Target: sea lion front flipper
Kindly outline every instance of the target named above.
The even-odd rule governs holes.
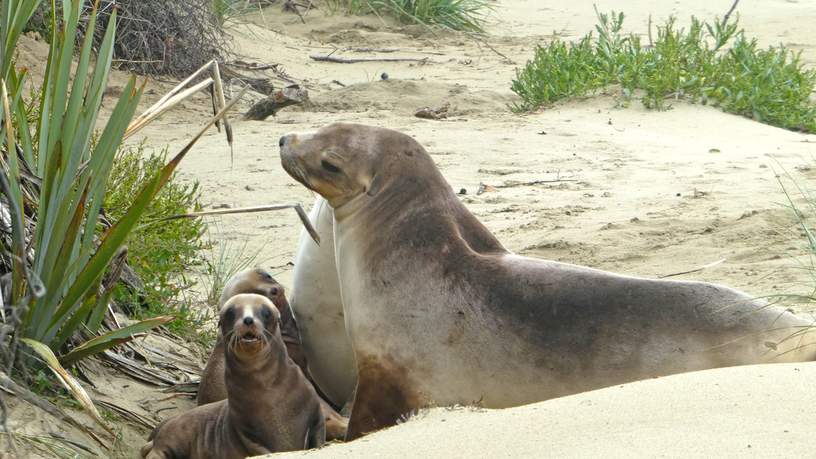
[[[326,431],[325,424],[322,418],[322,412],[317,418],[314,424],[310,427],[305,440],[305,449],[309,449],[318,448],[324,445],[326,441]]]
[[[140,451],[140,456],[145,459],[170,459],[171,456],[164,451],[160,449],[154,448],[154,441],[150,441],[142,447]]]
[[[395,425],[404,415],[408,414],[421,407],[419,398],[410,388],[408,381],[407,369],[375,357],[366,357],[359,359],[357,384],[351,415],[346,436],[346,441],[352,440],[374,431]]]

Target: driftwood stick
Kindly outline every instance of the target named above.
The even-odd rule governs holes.
[[[489,43],[488,43],[486,39],[474,33],[467,33],[473,40],[486,46],[486,47],[505,60],[506,63],[511,64],[516,64],[514,61],[504,54],[499,51]]]
[[[315,61],[339,63],[343,63],[347,64],[352,63],[377,62],[419,62],[423,64],[432,63],[427,57],[423,58],[393,57],[383,57],[361,58],[351,58],[329,55],[319,56],[321,55],[310,55],[309,57]]]
[[[156,220],[146,224],[150,224],[179,219],[186,218],[194,218],[212,215],[221,215],[273,211],[293,208],[295,209],[303,225],[314,241],[319,245],[320,239],[318,234],[301,205],[296,203],[289,203],[285,204],[278,204],[258,206],[227,209],[221,209],[174,215]]]
[[[721,23],[725,24],[727,23],[732,13],[733,13],[737,6],[739,2],[739,0],[734,0],[733,4],[732,5],[728,11],[724,16]]]
[[[688,274],[699,272],[704,270],[718,265],[726,261],[726,259],[724,258],[717,261],[708,264],[698,268],[686,271],[658,276],[658,278],[665,278],[678,276]]]
[[[521,186],[530,186],[542,184],[556,183],[569,182],[577,182],[579,179],[564,179],[556,178],[558,179],[541,180],[537,180],[525,182],[517,182],[513,181],[500,185],[495,185],[494,188],[509,188]]]

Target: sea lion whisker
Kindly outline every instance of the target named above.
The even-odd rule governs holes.
[[[265,344],[267,344],[274,339],[275,335],[270,331],[269,330],[264,328],[261,337],[264,341]]]

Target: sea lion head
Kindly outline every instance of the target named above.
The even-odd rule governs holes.
[[[281,340],[280,333],[280,313],[273,303],[266,297],[258,294],[249,293],[236,295],[230,298],[221,309],[219,319],[219,326],[228,351],[239,357],[251,358],[269,349],[273,342]]]
[[[343,123],[335,123],[308,134],[287,134],[279,140],[282,167],[294,178],[326,199],[333,208],[337,209],[350,201],[360,198],[373,197],[382,192],[397,180],[408,180],[423,162],[432,162],[423,148],[413,138],[396,131],[371,126]]]
[[[266,271],[261,268],[251,268],[242,271],[232,276],[224,287],[219,303],[222,307],[231,297],[239,293],[255,293],[266,297],[271,300],[278,309],[281,310],[288,308],[288,304],[283,286]]]

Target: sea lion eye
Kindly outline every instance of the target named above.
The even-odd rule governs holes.
[[[267,321],[272,317],[272,312],[268,307],[264,307],[261,311],[261,315],[264,320]]]
[[[270,296],[274,296],[278,295],[279,291],[280,290],[276,287],[271,287],[270,290]]]
[[[321,166],[326,170],[329,172],[334,173],[339,173],[341,170],[339,168],[332,164],[327,161],[323,160],[322,162],[321,160]]]
[[[235,312],[234,307],[230,307],[224,312],[223,319],[224,323],[229,323],[233,321],[235,317]]]

